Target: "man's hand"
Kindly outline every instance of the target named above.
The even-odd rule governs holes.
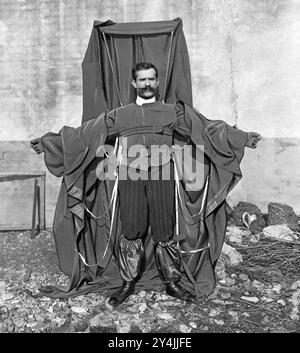
[[[31,149],[32,147],[38,155],[39,154],[43,152],[44,152],[44,150],[41,140],[41,138],[37,138],[35,139],[34,139],[30,141],[31,145]]]
[[[261,139],[261,137],[258,133],[254,132],[250,132],[248,133],[247,134],[247,139],[246,146],[252,149],[255,149],[257,146],[258,141],[262,140]]]

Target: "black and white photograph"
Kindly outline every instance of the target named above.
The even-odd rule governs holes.
[[[192,351],[207,334],[278,334],[300,333],[300,91],[300,0],[0,0],[0,329],[0,333],[54,334],[95,333],[103,351]]]

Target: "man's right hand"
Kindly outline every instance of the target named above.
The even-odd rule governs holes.
[[[41,138],[37,138],[35,139],[34,139],[30,141],[31,147],[32,148],[34,149],[37,154],[39,154],[43,152],[44,152],[44,150],[41,140]]]

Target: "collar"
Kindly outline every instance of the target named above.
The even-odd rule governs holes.
[[[142,97],[138,96],[137,95],[136,103],[137,105],[142,106],[143,104],[152,103],[156,102],[156,100],[155,96],[149,99],[143,99]]]

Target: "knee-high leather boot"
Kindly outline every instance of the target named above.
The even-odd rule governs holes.
[[[166,242],[159,242],[155,244],[154,249],[154,254],[155,258],[156,266],[165,288],[167,294],[181,300],[186,301],[192,301],[194,297],[179,284],[182,274],[182,262],[178,247],[177,246],[177,242],[173,240],[170,240]]]
[[[118,253],[117,254],[120,274],[123,280],[123,284],[110,298],[108,302],[111,306],[117,306],[121,304],[127,297],[134,293],[136,283],[140,278],[144,272],[146,256],[142,240],[141,239],[133,240],[128,240],[122,234],[119,239]]]

